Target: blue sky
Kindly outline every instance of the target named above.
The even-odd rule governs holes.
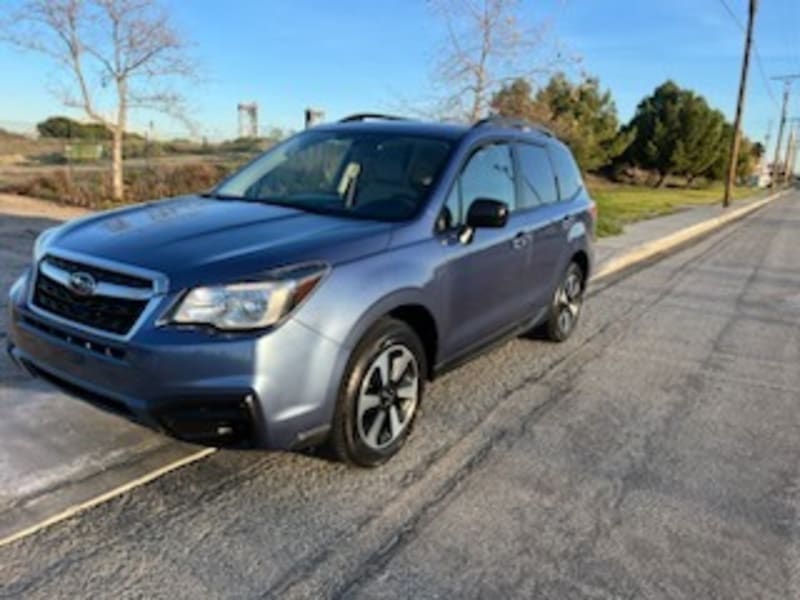
[[[194,43],[194,54],[202,66],[207,80],[186,90],[191,99],[192,115],[211,138],[236,134],[236,103],[255,99],[260,105],[262,126],[302,127],[302,108],[311,105],[324,108],[330,118],[366,110],[387,110],[430,96],[431,68],[442,33],[439,23],[432,19],[424,0],[294,0],[290,2],[270,0],[165,0],[180,30]],[[531,21],[550,20],[553,34],[571,51],[582,56],[584,70],[599,77],[602,85],[611,89],[623,120],[630,118],[639,100],[667,78],[698,91],[729,116],[733,115],[744,37],[719,0],[527,0],[524,11]],[[0,69],[5,93],[0,93],[0,126],[15,122],[34,122],[50,114],[65,112],[48,90],[58,71],[42,59],[0,45]],[[767,75],[800,71],[800,0],[761,0],[756,30],[757,44]],[[771,120],[774,143],[778,110],[755,63],[751,72],[744,131],[752,138],[763,140]],[[156,117],[156,134],[180,133],[180,125]],[[746,0],[726,0],[743,22],[746,16]],[[789,109],[792,115],[800,116],[800,80]],[[781,86],[771,81],[774,99],[780,100]],[[136,123],[141,126],[152,118],[141,114]],[[13,6],[19,0],[3,0],[3,6]]]

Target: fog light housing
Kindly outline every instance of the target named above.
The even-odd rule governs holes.
[[[250,447],[253,443],[254,430],[252,409],[247,399],[252,400],[252,395],[245,393],[198,399],[173,401],[158,411],[157,418],[164,430],[170,435],[186,442],[212,446],[239,447]]]

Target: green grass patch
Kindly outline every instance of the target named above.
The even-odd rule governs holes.
[[[715,184],[701,188],[689,188],[671,187],[657,188],[619,184],[597,179],[586,182],[591,194],[597,203],[599,216],[597,230],[599,238],[621,234],[627,224],[674,213],[693,206],[721,203],[724,191],[723,184]],[[754,196],[764,192],[748,187],[736,187],[734,191],[734,199]]]

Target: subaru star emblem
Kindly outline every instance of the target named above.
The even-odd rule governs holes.
[[[69,286],[74,293],[81,296],[89,296],[93,294],[97,285],[93,276],[85,272],[75,272],[70,275]]]

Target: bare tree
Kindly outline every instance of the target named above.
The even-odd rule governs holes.
[[[178,118],[184,117],[183,98],[171,88],[177,79],[195,76],[194,65],[187,57],[185,44],[170,22],[167,14],[156,0],[24,0],[19,10],[0,23],[0,37],[16,46],[47,56],[67,73],[69,83],[60,87],[57,93],[66,106],[81,109],[89,119],[108,128],[112,137],[112,178],[114,200],[121,201],[124,196],[123,171],[123,144],[130,111],[138,109],[156,110]]]
[[[434,80],[445,92],[443,111],[462,120],[475,121],[487,113],[492,95],[500,86],[518,78],[529,78],[554,72],[557,68],[577,59],[565,56],[550,37],[548,24],[528,25],[523,17],[523,2],[519,0],[428,0],[435,15],[441,19],[445,29],[445,35],[434,69]]]

